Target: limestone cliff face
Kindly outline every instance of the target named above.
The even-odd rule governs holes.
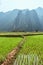
[[[39,8],[35,10],[31,10],[31,11],[27,9],[21,10],[16,9],[12,11],[6,12],[7,13],[0,12],[0,32],[1,32],[4,31],[2,32],[7,31],[34,31],[38,30],[39,31],[43,31],[43,12],[40,11],[43,11],[43,9],[41,8]]]

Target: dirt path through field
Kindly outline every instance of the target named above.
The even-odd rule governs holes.
[[[19,51],[21,50],[22,46],[24,43],[26,39],[27,38],[23,36],[23,39],[16,48],[13,48],[15,49],[11,51],[8,55],[5,60],[1,65],[13,65],[13,63],[16,58]]]

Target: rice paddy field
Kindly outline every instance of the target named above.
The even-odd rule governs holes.
[[[43,35],[35,35],[37,36],[33,35],[35,36],[28,36],[27,35],[26,40],[20,52],[20,54],[37,54],[37,55],[41,54],[43,58]]]
[[[22,39],[23,38],[16,37],[18,38],[12,37],[8,38],[10,37],[0,37],[0,62],[4,60],[8,54],[10,52],[17,46]]]
[[[26,65],[43,65],[43,35],[34,35],[34,36],[28,36],[26,37],[26,40],[23,46],[22,46],[22,49],[20,51],[19,55],[21,55],[21,57],[23,56],[23,58],[20,59],[24,62],[23,65],[25,65],[26,61],[28,64],[26,64]],[[25,60],[25,54],[27,57],[26,57],[26,60]],[[29,59],[28,61],[27,59]],[[28,63],[29,61],[30,63]],[[24,60],[23,60],[24,59]],[[27,60],[27,61],[26,60]],[[24,61],[25,61],[25,62]],[[22,65],[22,64],[21,65]]]
[[[15,61],[14,61],[14,65],[17,65],[18,62],[18,65],[43,65],[43,34],[41,34],[40,35],[36,33],[38,35],[31,35],[30,34],[28,36],[25,36],[26,39],[25,40],[24,44],[22,45],[22,48],[20,49],[20,52],[18,53],[18,55]],[[20,37],[0,37],[0,62],[1,60],[4,60],[9,52],[11,52],[15,48],[23,38]],[[21,64],[19,64],[20,62]],[[16,62],[16,64],[15,63]],[[23,33],[24,34],[24,33]]]

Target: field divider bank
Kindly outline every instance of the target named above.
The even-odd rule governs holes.
[[[15,60],[17,56],[19,51],[21,50],[22,46],[24,43],[26,39],[26,37],[24,36],[22,36],[23,38],[19,43],[17,47],[12,50],[7,56],[3,63],[0,65],[13,65],[13,63]]]
[[[5,33],[0,33],[0,37],[21,37],[22,35],[25,36],[30,36],[39,35],[43,35],[43,32],[18,32],[20,33],[16,32],[15,33],[11,32],[9,33],[5,32],[7,33],[3,32]]]

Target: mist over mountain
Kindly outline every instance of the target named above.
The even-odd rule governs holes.
[[[39,8],[32,10],[25,9],[23,10],[16,9],[11,11],[5,12],[7,13],[0,12],[0,32],[9,31],[34,31],[38,30],[39,31],[43,31],[43,8],[39,7]]]

